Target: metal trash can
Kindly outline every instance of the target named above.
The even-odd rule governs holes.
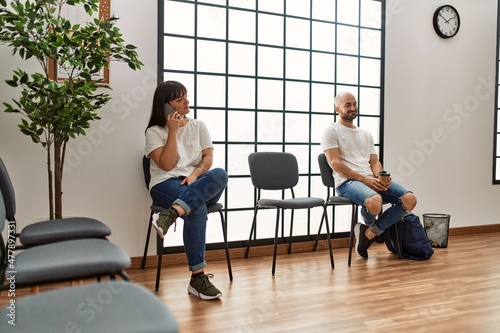
[[[431,242],[431,247],[442,248],[446,248],[448,244],[448,240],[450,219],[450,215],[446,214],[434,213],[430,213],[426,214],[423,214],[423,219],[424,227],[426,231],[428,237]]]

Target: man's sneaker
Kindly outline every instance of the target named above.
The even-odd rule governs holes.
[[[151,222],[160,237],[163,239],[168,230],[171,225],[175,222],[178,215],[177,211],[173,208],[163,209],[160,213],[153,214],[152,222]]]
[[[198,297],[203,300],[210,300],[218,298],[222,296],[222,294],[209,280],[209,278],[213,278],[213,274],[206,274],[202,273],[202,274],[196,277],[192,277],[189,284],[188,289],[188,293],[192,294]]]
[[[378,244],[382,244],[385,243],[385,238],[383,232],[382,234],[377,236],[372,240],[378,243]]]
[[[360,223],[356,223],[354,231],[356,239],[356,246],[355,244],[356,253],[362,258],[367,259],[368,257],[368,253],[367,251],[370,246],[372,242],[372,240],[370,240],[366,237],[365,232],[368,227],[364,224]]]

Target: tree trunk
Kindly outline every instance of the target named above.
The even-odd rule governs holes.
[[[48,179],[49,199],[49,219],[53,219],[54,217],[54,204],[53,183],[52,169],[51,160],[51,151],[50,146],[47,150],[47,165]]]
[[[59,219],[62,218],[62,190],[63,162],[63,152],[65,145],[56,141],[54,144],[54,159],[55,163],[54,176],[54,185],[55,191],[54,195],[55,209],[55,219]]]

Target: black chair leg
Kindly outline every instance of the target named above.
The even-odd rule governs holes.
[[[163,245],[163,239],[159,237],[159,234],[157,237],[157,247],[158,259],[157,270],[156,279],[155,290],[158,291],[161,274],[162,265]]]
[[[349,244],[348,267],[349,266],[351,266],[352,256],[352,251],[354,236],[354,228],[357,222],[358,206],[353,204],[352,207],[351,227],[350,231]]]
[[[328,212],[324,211],[323,214],[318,230],[318,231],[315,242],[313,249],[313,252],[316,251],[319,240],[319,238],[321,231],[324,220],[327,213]]]
[[[280,210],[281,209],[277,208],[277,212],[276,225],[274,243],[273,261],[272,268],[272,274],[274,277],[275,273],[276,260],[277,250],[277,246],[279,230],[279,222]]]
[[[250,243],[252,238],[252,234],[255,238],[256,230],[256,220],[257,216],[258,208],[255,208],[254,213],[253,222],[252,220],[252,225],[249,238],[247,245],[247,248],[245,254],[245,258],[248,258],[250,247]]]
[[[330,256],[332,270],[334,267],[334,262],[333,251],[332,246],[330,229],[327,215],[326,206],[324,206],[325,225],[326,225],[327,233],[327,239],[329,248],[329,252]]]
[[[225,222],[224,216],[222,211],[219,211],[220,216],[221,220],[222,228],[223,235],[225,248],[228,271],[230,281],[233,281],[232,266],[231,268],[230,256],[227,238],[227,226]]]
[[[152,225],[151,224],[153,213],[152,209],[150,212],[150,214],[148,226],[148,230],[146,235],[146,239],[143,257],[141,267],[141,269],[144,269],[145,267],[146,260],[147,256],[147,252],[148,250],[150,237]]]
[[[290,230],[289,239],[288,254],[291,254],[292,246],[292,236],[293,230],[294,214],[294,210],[291,210]],[[282,209],[282,221],[284,226],[284,218],[285,214],[284,213],[284,209]]]

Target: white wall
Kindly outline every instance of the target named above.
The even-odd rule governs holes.
[[[393,176],[415,192],[420,200],[415,213],[437,212],[451,214],[452,227],[499,223],[500,208],[498,202],[500,187],[491,185],[494,97],[493,86],[484,87],[483,80],[489,81],[495,70],[496,24],[496,0],[449,0],[460,12],[462,23],[458,36],[449,40],[442,40],[434,33],[431,18],[439,4],[408,0],[387,0],[388,20],[386,35],[385,167]],[[113,62],[110,75],[113,100],[99,112],[103,120],[94,123],[87,136],[71,141],[67,172],[64,177],[64,214],[92,216],[106,222],[113,231],[111,239],[122,247],[132,256],[141,256],[144,242],[150,200],[142,179],[141,158],[143,151],[145,127],[149,118],[152,96],[156,85],[157,1],[120,0],[111,2],[113,13],[120,19],[118,24],[127,43],[136,44],[141,60],[145,63],[144,70],[133,72],[124,64]],[[20,132],[17,127],[19,120],[17,116],[0,112],[0,155],[10,172],[16,191],[19,227],[25,226],[28,220],[48,215],[45,164],[45,151]],[[15,66],[26,66],[17,57],[11,57],[8,48],[2,45],[0,49],[0,101],[9,101],[18,94],[4,83]],[[452,114],[454,105],[463,105],[463,115]],[[435,131],[441,131],[440,140],[429,145]]]
[[[496,59],[496,38],[497,0],[450,0],[443,3],[405,0],[389,0],[386,5],[389,13],[386,35],[385,146],[385,168],[400,176],[396,177],[418,196],[417,214],[434,212],[451,214],[451,227],[500,223],[500,186],[492,184],[492,166],[494,119],[494,86]],[[433,30],[432,17],[435,9],[445,3],[453,5],[460,12],[461,26],[457,36],[445,40],[438,37]]]

